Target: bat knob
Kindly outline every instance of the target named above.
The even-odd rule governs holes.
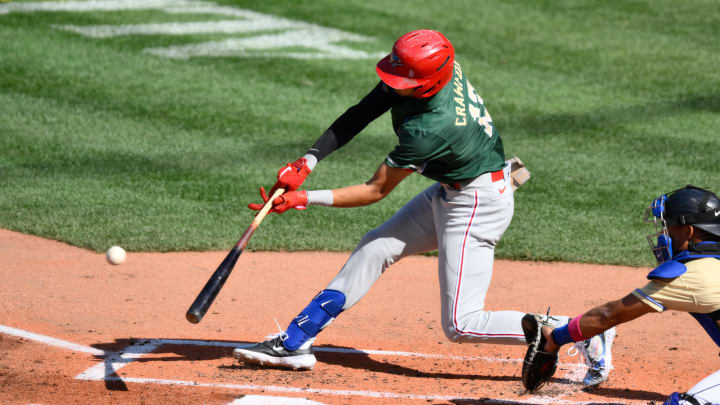
[[[186,318],[190,323],[195,324],[199,323],[202,317],[195,313],[189,312],[186,313]]]

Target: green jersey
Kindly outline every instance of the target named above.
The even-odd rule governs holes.
[[[440,182],[449,183],[472,179],[484,173],[502,169],[505,161],[503,145],[498,132],[495,128],[482,100],[464,75],[458,63],[455,61],[453,79],[443,89],[428,99],[419,99],[408,97],[398,97],[391,110],[393,127],[400,142],[385,160],[390,167],[409,168],[416,170],[427,177]]]

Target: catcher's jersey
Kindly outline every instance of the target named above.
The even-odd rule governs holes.
[[[671,279],[653,279],[646,286],[637,289],[632,293],[656,311],[661,312],[665,310],[674,310],[695,313],[709,313],[720,310],[720,260],[713,258],[702,258],[686,262],[687,271],[678,277]]]
[[[465,76],[459,64],[455,61],[453,80],[430,99],[419,99],[408,97],[399,97],[395,99],[391,109],[393,127],[398,137],[399,143],[385,160],[390,167],[410,168],[433,180],[445,183],[450,183],[474,178],[484,173],[502,169],[505,163],[503,144],[489,114],[486,110],[483,102]]]
[[[683,262],[687,269],[684,273],[674,278],[666,279],[652,279],[645,287],[634,290],[633,294],[656,311],[661,312],[667,309],[688,312],[697,320],[715,343],[720,347],[720,258],[709,257]]]

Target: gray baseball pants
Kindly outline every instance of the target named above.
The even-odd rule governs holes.
[[[494,181],[489,172],[457,188],[436,182],[415,197],[384,223],[364,236],[343,267],[326,288],[341,291],[347,297],[343,309],[348,309],[361,299],[384,271],[393,263],[406,256],[438,249],[438,271],[441,299],[441,314],[443,330],[448,339],[457,342],[479,342],[505,344],[526,344],[520,322],[525,312],[511,311],[484,311],[484,301],[492,276],[495,246],[511,222],[514,208],[514,200],[508,166],[502,179]]]

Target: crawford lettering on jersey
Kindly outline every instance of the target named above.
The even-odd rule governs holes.
[[[463,92],[462,75],[462,71],[458,63],[454,62],[455,73],[455,77],[453,82],[455,97],[454,95],[454,100],[457,105],[455,106],[456,115],[455,126],[465,126],[467,122],[466,117],[465,100]]]

